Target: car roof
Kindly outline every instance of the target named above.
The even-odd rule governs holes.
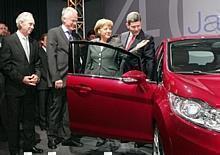
[[[207,39],[211,38],[209,39],[219,38],[220,40],[220,35],[195,35],[193,36],[183,36],[175,37],[165,38],[164,37],[163,42],[168,42],[169,43],[173,42],[186,40],[197,39]]]

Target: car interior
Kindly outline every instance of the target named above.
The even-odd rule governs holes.
[[[73,41],[70,45],[70,51],[69,62],[69,73],[73,73],[77,75],[88,76],[98,77],[103,78],[119,78],[125,73],[131,70],[142,70],[139,57],[138,57],[131,53],[126,51],[121,48],[112,46],[110,45],[97,42],[85,41]],[[112,53],[112,55],[117,55],[113,58],[115,59],[110,59],[117,67],[117,74],[110,74],[106,72],[98,72],[94,70],[98,68],[94,68],[91,66],[89,66],[91,72],[86,71],[88,68],[87,64],[88,58],[88,47],[90,46],[94,46],[92,47],[98,48],[105,47],[102,49],[104,49],[102,53],[105,52],[109,52],[109,57]],[[81,65],[82,68],[80,72],[77,72],[74,65],[73,54],[74,51],[80,53],[80,59],[82,66]],[[109,70],[112,68],[109,66],[105,66],[104,60],[105,62],[107,58],[99,58],[100,62],[100,67],[101,67],[107,70]],[[98,62],[93,62],[96,63]]]
[[[170,69],[175,72],[190,72],[195,73],[214,72],[218,72],[220,68],[220,46],[218,46],[219,42],[217,42],[213,40],[212,43],[203,44],[199,43],[189,44],[188,45],[184,44],[184,46],[180,46],[171,48],[170,55]]]

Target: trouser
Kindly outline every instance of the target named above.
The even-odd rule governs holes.
[[[57,137],[62,137],[61,133],[60,133],[63,128],[63,121],[66,108],[66,92],[65,88],[61,89],[59,89],[51,88],[49,98],[48,115],[48,130],[47,134],[48,136],[48,140],[51,140]]]
[[[39,121],[38,119],[40,127],[43,128],[47,128],[48,126],[48,100],[49,90],[47,89],[41,89],[43,90],[38,90],[38,107]]]
[[[7,120],[7,105],[5,99],[5,81],[4,77],[2,73],[0,73],[0,140],[6,140],[7,138],[6,130]]]
[[[8,140],[9,148],[10,152],[18,152],[20,148],[19,144],[20,142],[20,123],[22,123],[23,133],[23,139],[24,143],[23,145],[23,149],[28,149],[32,148],[35,144],[35,133],[34,124],[35,114],[34,116],[35,108],[35,102],[33,101],[34,97],[34,93],[33,89],[27,89],[25,95],[17,97],[18,96],[10,95],[6,94],[7,104],[8,122],[8,126],[7,130],[8,134]]]

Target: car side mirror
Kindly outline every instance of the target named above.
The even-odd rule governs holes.
[[[144,80],[145,82],[147,77],[143,72],[136,70],[132,70],[128,72],[126,72],[126,73],[122,75],[122,80],[124,83],[133,84],[140,84],[144,82]]]

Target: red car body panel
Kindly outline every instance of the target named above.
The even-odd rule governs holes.
[[[73,131],[80,131],[78,132],[104,137],[109,137],[121,139],[144,141],[152,141],[152,127],[151,129],[152,121],[152,92],[148,92],[152,89],[146,89],[145,93],[138,85],[125,84],[119,79],[112,79],[94,78],[82,76],[76,76],[68,75],[67,86],[67,94],[69,103],[70,119],[70,126]]]
[[[216,109],[220,110],[220,73],[204,74],[186,74],[176,73],[170,70],[169,63],[169,52],[171,43],[187,40],[199,39],[220,38],[219,34],[218,36],[189,36],[176,38],[164,39],[156,52],[156,60],[163,56],[162,63],[162,82],[154,83],[147,80],[140,83],[129,84],[125,82],[120,78],[116,79],[69,74],[67,78],[67,91],[70,120],[70,127],[73,132],[79,132],[83,134],[103,137],[107,137],[135,141],[148,142],[152,143],[154,126],[158,126],[164,150],[166,155],[220,155],[220,133],[193,123],[176,114],[171,108],[168,94],[172,93],[178,96],[189,99],[198,99],[206,103],[210,106]],[[128,75],[133,77],[141,75],[139,72],[131,71]]]
[[[171,39],[167,39],[163,40],[163,53],[164,57],[163,62],[163,83],[158,85],[154,95],[154,109],[153,107],[154,118],[159,127],[165,151],[165,154],[170,155],[220,155],[220,133],[201,127],[190,122],[182,118],[176,114],[171,110],[170,105],[168,99],[168,92],[171,92],[180,96],[187,98],[196,98],[206,102],[211,106],[220,109],[220,73],[204,75],[178,74],[170,71],[168,65],[168,46],[170,42],[174,42],[182,40],[192,39],[209,38],[219,38],[220,36],[192,36],[188,37],[183,37]],[[159,51],[156,52],[159,53]]]

